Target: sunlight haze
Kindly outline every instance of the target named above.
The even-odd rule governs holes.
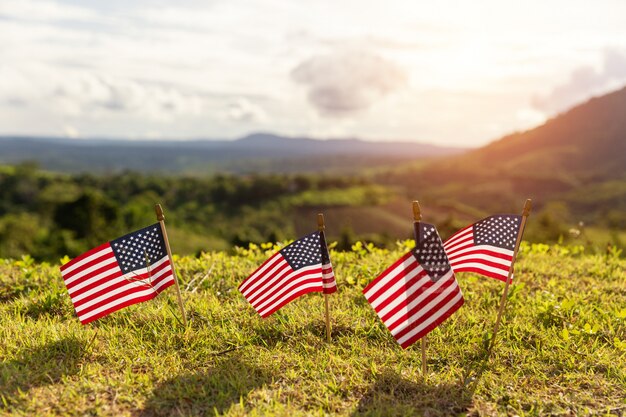
[[[448,145],[477,146],[514,131],[530,128],[590,97],[622,87],[626,82],[626,2],[617,0],[540,2],[480,1],[303,2],[271,0],[241,1],[66,1],[0,0],[0,134],[84,137],[181,139],[198,138],[229,139],[260,131],[320,138],[353,137],[375,140],[406,140]]]

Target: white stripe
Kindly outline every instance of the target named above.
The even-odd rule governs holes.
[[[428,317],[428,319],[399,339],[398,338],[398,343],[401,344],[408,340],[416,334],[420,332],[449,311],[462,297],[462,293],[460,291],[456,296],[434,314]]]
[[[143,291],[130,294],[122,298],[117,299],[105,305],[93,310],[78,316],[81,321],[91,317],[100,313],[101,312],[130,300],[136,299],[155,292],[161,287],[165,285],[170,282],[173,282],[173,276],[170,276],[159,283],[152,289],[148,289]]]
[[[143,280],[134,279],[138,275],[135,275],[147,272],[145,268],[144,269],[136,271],[107,280],[101,284],[81,294],[74,296],[70,292],[70,296],[73,303],[80,301],[85,298],[88,298],[92,295],[106,288],[114,285],[120,282],[135,282],[139,285],[143,285],[149,281],[147,279]],[[158,266],[168,261],[168,257],[164,257],[155,265]],[[161,270],[158,273],[152,276],[153,280],[156,277],[161,276]],[[171,266],[167,266],[162,270],[171,270]],[[83,282],[79,286],[84,287]]]
[[[239,289],[242,293],[247,290],[247,287],[252,284],[257,282],[256,279],[259,275],[263,274],[269,268],[275,266],[276,260],[282,258],[281,252],[277,252],[268,259],[268,261],[259,268],[252,273],[241,286]]]
[[[448,256],[455,254],[457,251],[470,247],[475,247],[475,243],[473,238],[466,241],[457,243],[455,245],[445,246],[444,245],[444,250]]]
[[[121,273],[121,269],[119,267],[117,263],[114,265],[110,265],[110,267],[97,275],[94,276],[79,283],[73,287],[68,289],[70,296],[79,290],[83,288],[91,283],[116,273]]]
[[[479,262],[462,262],[460,263],[451,263],[452,269],[457,271],[464,268],[478,268],[487,271],[495,273],[502,276],[506,278],[508,274],[508,269],[504,270],[486,265]]]
[[[117,267],[117,261],[114,256],[104,260],[90,267],[85,269],[78,272],[73,276],[65,281],[66,286],[71,284],[76,281],[81,279],[87,275],[101,268],[108,267],[112,269]]]
[[[252,285],[245,289],[244,290],[240,289],[240,291],[246,298],[254,296],[257,292],[265,290],[264,289],[267,285],[271,284],[271,280],[262,286],[260,286],[264,279],[268,276],[274,275],[280,269],[289,264],[287,262],[281,254],[277,259],[278,261],[273,261],[272,264],[273,266],[262,275],[254,274],[255,276],[252,280]],[[276,279],[276,276],[271,279]]]
[[[116,262],[115,266],[97,275],[87,279],[68,290],[70,297],[77,292],[83,288],[99,280],[116,272],[122,272]],[[155,268],[159,266],[168,260],[167,256],[165,256],[151,265],[151,269]],[[137,274],[147,273],[147,268],[143,268],[133,272]],[[110,285],[109,280],[105,283],[104,283],[97,287],[99,288]],[[122,276],[121,276],[113,279],[122,279]]]
[[[491,262],[502,265],[507,268],[508,268],[511,263],[511,261],[504,259],[488,255],[481,254],[479,259],[476,255],[459,256],[450,261],[450,264],[457,264],[469,261],[478,260],[482,261]]]
[[[453,277],[454,283],[418,311],[411,313],[410,317],[408,317],[409,311],[418,305],[431,295],[438,292],[445,282],[449,282],[449,278],[450,276],[454,277],[452,271],[450,271],[448,277],[443,277],[436,282],[436,283],[421,294],[404,308],[395,314],[385,322],[386,325],[391,326],[395,323],[400,320],[406,321],[421,317],[424,313],[426,311],[442,299],[442,297],[458,288],[458,286],[455,279]],[[397,327],[392,333],[394,335],[399,331]]]
[[[386,306],[378,311],[377,312],[378,316],[382,319],[382,317],[402,302],[406,301],[409,296],[414,293],[422,286],[426,283],[432,279],[427,275],[424,276],[412,286],[397,296]],[[389,299],[389,296],[385,297]]]
[[[76,308],[77,313],[81,311],[87,310],[92,306],[105,300],[110,299],[114,299],[116,295],[133,288],[143,288],[155,291],[148,280],[141,280],[133,281],[129,273],[122,278],[118,282],[121,280],[127,282],[127,284],[113,290],[107,292],[91,300]],[[169,265],[152,277],[153,281],[166,274],[171,274],[171,267]]]
[[[152,288],[142,291],[133,293],[121,298],[118,298],[107,304],[83,314],[84,315],[79,315],[79,319],[82,321],[96,315],[101,312],[130,300],[131,300],[152,294],[155,292]]]
[[[62,275],[66,275],[70,273],[76,269],[88,263],[93,260],[98,258],[108,253],[112,253],[112,249],[110,245],[103,249],[77,262],[73,264],[67,268],[62,271]]]
[[[287,299],[294,294],[298,292],[308,288],[319,287],[319,283],[308,283],[310,284],[303,285],[296,288],[295,288],[287,294],[282,297],[270,306],[269,307],[264,309],[265,310],[257,310],[260,315],[264,315],[264,312],[272,310],[274,307],[281,304]]]
[[[298,271],[293,271],[287,275],[275,286],[270,289],[271,291],[277,288],[280,290],[262,303],[259,305],[259,299],[263,299],[267,295],[265,292],[261,294],[261,296],[251,304],[258,310],[264,308],[264,306],[273,301],[277,297],[281,297],[281,292],[284,288],[316,276],[320,278],[320,285],[321,283],[321,276],[318,271],[312,271],[318,268],[315,266],[311,266],[299,269]],[[304,272],[308,274],[294,280],[291,280],[293,276],[297,275]]]
[[[371,287],[368,290],[364,295],[371,303],[371,297],[381,288],[387,284],[387,283],[404,270],[411,266],[414,263],[418,263],[414,256],[411,254],[407,259],[397,266],[385,276],[382,280],[378,281]],[[381,275],[387,271],[385,270]]]
[[[324,288],[331,288],[336,286],[335,275],[334,277],[334,272],[330,263],[322,265],[322,276],[323,280],[328,280],[332,279],[332,281],[327,283],[328,282],[323,282]]]
[[[463,240],[468,236],[473,234],[473,227],[469,227],[468,229],[461,233],[448,239],[447,241],[443,243],[444,249],[449,250],[449,248],[455,245],[457,241]]]
[[[282,281],[285,277],[290,275],[293,270],[289,265],[285,259],[283,258],[280,263],[279,267],[275,270],[273,269],[266,274],[274,274],[274,276],[272,277],[263,285],[246,294],[242,293],[246,299],[257,298],[268,291],[273,287]],[[278,273],[275,272],[279,269],[282,269],[282,271]],[[264,277],[259,277],[260,282]]]
[[[513,256],[513,251],[505,248],[501,248],[489,245],[476,245],[478,246],[473,246],[456,251],[453,253],[448,253],[448,258],[450,261],[459,257],[466,253],[478,250],[484,250],[504,255]],[[477,254],[473,257],[478,257],[489,256],[482,254]]]
[[[381,294],[374,300],[369,300],[373,308],[377,309],[379,305],[383,303],[397,291],[402,288],[405,287],[408,280],[412,279],[424,271],[423,267],[420,265],[414,269],[403,277]],[[400,297],[406,297],[406,292],[403,292]]]

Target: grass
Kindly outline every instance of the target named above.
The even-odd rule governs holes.
[[[300,298],[266,320],[259,318],[236,290],[237,286],[266,256],[272,245],[239,250],[237,254],[212,253],[196,258],[185,257],[177,260],[190,324],[186,330],[178,322],[174,289],[168,290],[155,300],[129,307],[84,327],[77,321],[56,265],[38,264],[28,258],[0,261],[0,415],[44,416],[49,415],[172,416],[183,415],[374,416],[523,415],[626,415],[626,261],[613,255],[586,255],[578,249],[541,245],[524,245],[499,337],[490,359],[485,357],[485,344],[491,332],[503,284],[470,274],[458,275],[467,302],[458,313],[429,335],[429,374],[421,376],[419,343],[404,352],[396,343],[362,296],[361,288],[407,249],[405,244],[393,252],[357,244],[351,252],[332,252],[340,292],[331,296],[333,343],[325,343],[322,295],[312,294]]]

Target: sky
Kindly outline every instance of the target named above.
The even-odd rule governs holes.
[[[528,129],[582,101],[626,85],[626,0],[569,0],[385,1],[203,0],[153,1],[141,0],[0,0],[0,134],[42,135],[78,138],[183,139],[201,138],[232,139],[254,132],[323,138],[357,137],[369,140],[412,141],[444,145],[479,146],[510,132]]]

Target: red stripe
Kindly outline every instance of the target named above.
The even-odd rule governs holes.
[[[285,301],[280,301],[285,295],[290,293],[292,290],[296,290],[305,286],[312,283],[319,283],[319,280],[316,278],[308,278],[296,284],[292,285],[288,288],[287,288],[277,296],[274,298],[270,299],[268,303],[262,308],[257,308],[257,311],[266,311],[267,307],[273,305],[277,302],[280,304],[277,305],[283,306],[286,304]],[[321,291],[323,291],[323,287],[319,284]]]
[[[75,302],[72,300],[75,307],[78,307],[109,292],[124,286],[136,280],[143,280],[148,278],[148,272],[142,274],[138,274],[130,279],[126,279],[119,282],[103,288],[90,296]],[[92,284],[82,289],[77,294],[72,294],[72,299],[83,293],[93,288],[94,288],[108,280],[122,276],[121,271],[117,276],[104,278],[96,283],[97,285]],[[150,276],[154,276],[162,270],[169,266],[169,261],[167,261],[150,271]],[[172,275],[171,271],[162,277],[159,277],[152,282],[153,286],[165,277]],[[137,282],[134,286],[144,289],[149,288],[147,285]],[[113,298],[118,298],[116,294]]]
[[[435,299],[444,291],[452,285],[454,285],[454,278],[445,281],[439,288],[441,291],[430,294],[419,303],[413,307],[402,317],[391,323],[387,323],[387,320],[392,316],[388,314],[386,315],[386,319],[383,320],[387,325],[390,331],[397,327],[408,320],[418,312],[423,309],[426,305]],[[419,289],[416,293],[412,294],[411,299],[406,305],[410,304],[410,301],[414,300],[425,291],[429,289],[437,283],[430,281]],[[423,318],[428,317],[428,312],[433,309],[421,313]]]
[[[326,294],[331,294],[337,292],[337,287],[336,285],[329,288],[324,287],[323,289],[323,293]]]
[[[445,249],[448,255],[453,254],[462,249],[470,247],[475,246],[473,236],[469,236],[468,238],[457,241],[450,245],[444,245],[444,249]],[[463,246],[459,247],[459,245],[462,245],[468,242],[470,242],[470,244]]]
[[[111,271],[112,274],[114,270],[115,271],[121,271],[117,262],[113,262],[103,266],[88,273],[87,273],[74,281],[70,283],[66,282],[66,286],[69,291],[74,287],[85,281],[95,277],[108,271]]]
[[[436,320],[424,329],[423,331],[419,332],[414,336],[408,339],[400,345],[404,350],[427,334],[433,330],[444,321],[448,318],[461,307],[464,303],[464,299],[462,297],[458,302],[449,309],[445,314],[440,317],[440,319]]]
[[[413,277],[407,282],[392,294],[385,297],[384,301],[375,308],[377,313],[381,311],[385,308],[396,299],[403,293],[407,293],[418,281],[427,276],[427,271],[422,271]],[[433,282],[431,281],[423,285],[429,286]],[[402,303],[399,305],[406,305],[406,303]],[[415,291],[419,292],[419,288]]]
[[[393,276],[389,277],[387,282],[383,285],[373,294],[368,297],[368,302],[373,303],[381,296],[390,288],[407,275],[412,272],[419,267],[419,263],[413,258],[414,262],[410,264],[406,267],[400,270]],[[380,281],[386,277],[396,267],[390,268],[382,275],[375,280],[374,282]],[[408,254],[413,257],[412,252]]]
[[[154,286],[169,277],[172,277],[172,281],[161,286],[155,291],[159,294],[169,287],[173,285],[174,285],[175,281],[173,274],[167,274],[164,276],[159,278],[154,285]]]
[[[496,252],[486,249],[478,249],[470,251],[460,254],[448,255],[449,260],[451,261],[456,258],[461,257],[476,255],[485,255],[490,256],[509,261],[512,261],[512,255],[503,254],[498,252]]]
[[[62,272],[63,279],[66,281],[85,270],[106,260],[116,257],[114,255],[111,251],[110,253],[106,253],[99,257],[94,259],[75,269],[69,272],[64,274]]]
[[[112,270],[111,274],[104,276],[101,278],[80,289],[70,293],[71,298],[74,298],[106,282],[111,280],[122,276],[123,272],[116,265]],[[169,260],[166,260],[163,264],[159,265],[156,269],[151,270],[151,274],[154,274],[164,268],[168,265],[170,265]],[[85,282],[88,278],[77,281],[75,285]],[[72,285],[68,286],[68,290],[74,286],[73,282]]]
[[[238,289],[241,291],[241,287],[245,284],[250,280],[252,279],[253,275],[255,275],[257,271],[261,269],[267,264],[272,261],[275,261],[277,257],[278,258],[282,258],[282,255],[279,253],[281,252],[277,252],[269,258],[262,264],[247,278],[239,285]],[[257,279],[258,277],[254,278]],[[272,268],[267,268],[270,269]]]
[[[386,298],[385,301],[376,308],[377,313],[381,311],[404,293],[408,293],[417,283],[420,280],[428,275],[425,270],[414,277],[404,286],[400,288],[394,293]],[[412,295],[408,296],[389,312],[385,314],[385,316],[380,318],[385,322],[392,316],[407,305],[424,291],[434,284],[431,279],[416,289],[414,289]]]
[[[304,285],[308,282],[313,280],[318,281],[322,284],[321,280],[321,268],[313,269],[314,270],[303,271],[288,277],[289,281],[287,281],[285,286],[279,285],[284,283],[282,280],[274,286],[268,288],[268,292],[265,292],[262,299],[248,302],[256,307],[261,305],[268,300],[273,300],[278,299],[282,296],[298,286]],[[300,283],[292,283],[297,279],[308,275],[312,275],[315,274],[319,274],[320,276],[308,279]]]
[[[60,267],[60,270],[63,271],[78,262],[110,246],[111,245],[107,242],[82,254],[65,264]]]
[[[258,286],[250,293],[244,296],[248,301],[248,302],[252,304],[256,302],[260,298],[274,287],[294,270],[285,261],[273,274],[266,276],[270,279],[265,280],[262,284]],[[262,288],[266,285],[269,286],[266,288]]]
[[[419,319],[411,323],[394,336],[398,340],[408,333],[414,328],[427,319],[432,316],[436,313],[442,311],[442,308],[450,301],[460,293],[460,290],[452,291],[452,292],[438,303],[419,317]],[[447,310],[442,316],[432,323],[437,323],[434,327],[442,322],[454,312],[454,311]],[[409,318],[416,310],[417,309],[413,309],[409,314]],[[417,334],[425,334],[423,331]],[[404,320],[404,323],[411,320]],[[425,304],[421,306],[422,308]]]
[[[461,267],[459,268],[453,268],[455,272],[471,272],[479,274],[496,279],[501,281],[506,282],[508,275],[508,269],[505,275],[498,274],[490,271],[485,270],[475,267]]]
[[[459,235],[464,232],[468,229],[474,226],[474,224],[469,225],[459,230],[449,237],[443,244],[444,246],[453,240]]]
[[[75,292],[70,294],[70,296],[72,299],[102,284],[111,280],[122,276],[123,275],[122,271],[117,267],[116,270],[112,270],[111,274],[107,275],[96,281],[80,289]]]
[[[84,320],[81,320],[81,323],[84,325],[91,322],[103,317],[114,312],[131,305],[150,300],[156,297],[157,293],[153,293],[135,299],[129,300],[125,302],[118,305],[114,306],[99,313]]]
[[[90,306],[86,309],[77,314],[81,315],[85,315],[92,311],[108,304],[114,301],[125,297],[132,294],[147,290],[146,286],[133,286],[122,292],[114,295],[114,296],[106,298]],[[152,299],[158,293],[152,292]]]
[[[404,255],[388,268],[385,270],[375,279],[363,289],[362,293],[364,294],[368,292],[370,288],[374,286],[382,279],[387,275],[395,268],[401,264],[411,256],[412,256],[412,252],[409,252]]]
[[[286,261],[282,255],[279,255],[276,259],[274,263],[265,271],[260,275],[256,277],[251,281],[251,285],[244,290],[248,294],[243,296],[247,297],[246,298],[250,297],[251,298],[257,296],[261,288],[267,284],[272,282],[275,277],[281,276],[286,268],[291,269]],[[270,271],[274,270],[274,272]]]
[[[297,292],[288,298],[283,302],[281,304],[262,314],[261,317],[265,318],[269,316],[285,305],[297,298],[305,294],[312,292],[323,292],[323,287],[320,285],[319,287],[315,287],[307,288]]]
[[[473,259],[468,259],[457,262],[449,262],[456,273],[455,265],[461,265],[469,263],[477,263],[499,269],[508,272],[510,265],[502,265],[502,264],[490,261],[480,258]]]

